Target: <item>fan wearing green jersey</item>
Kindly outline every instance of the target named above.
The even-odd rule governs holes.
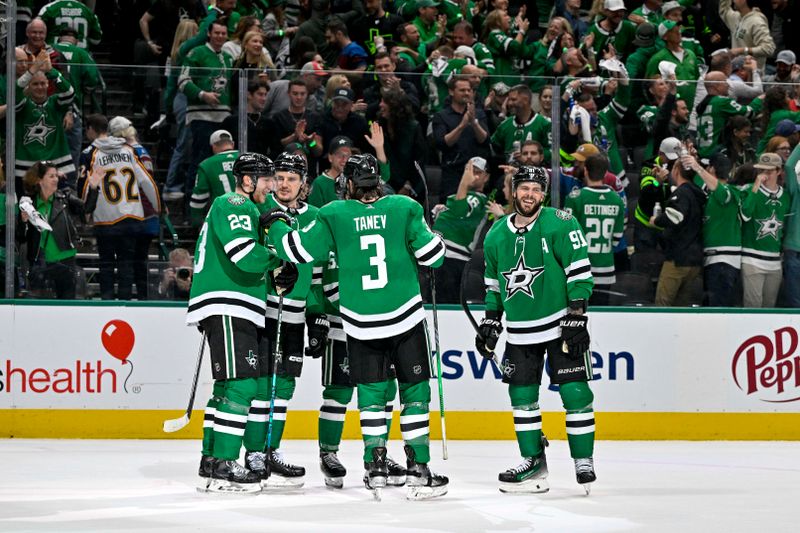
[[[548,358],[551,383],[559,385],[559,392],[566,411],[566,431],[571,455],[574,459],[578,484],[587,485],[596,479],[593,463],[594,429],[593,395],[587,383],[591,376],[586,304],[592,293],[593,281],[586,239],[577,219],[565,211],[543,206],[549,183],[548,175],[543,168],[525,166],[517,170],[512,179],[512,199],[515,212],[494,224],[484,241],[486,300],[486,313],[478,329],[476,347],[483,357],[493,358],[496,345],[503,328],[501,321],[505,312],[508,335],[502,364],[503,382],[508,384],[517,440],[524,462],[499,474],[500,491],[511,493],[535,493],[548,491],[546,460],[539,397],[545,354]]]
[[[605,176],[608,169],[608,160],[602,153],[586,157],[583,168],[583,176],[586,182],[586,187],[573,191],[567,198],[563,208],[578,220],[584,232],[588,245],[588,255],[596,289],[593,293],[589,303],[593,305],[608,305],[609,289],[616,281],[614,257],[614,250],[623,236],[625,207],[622,199],[617,193],[604,183]]]
[[[372,491],[386,486],[388,474],[386,442],[387,434],[385,407],[391,388],[391,368],[393,364],[399,385],[402,408],[400,420],[407,458],[407,498],[414,500],[441,496],[447,492],[447,478],[430,471],[429,417],[431,361],[425,316],[418,281],[418,266],[439,267],[446,251],[442,239],[427,227],[420,204],[402,195],[383,196],[378,163],[372,155],[351,156],[344,170],[341,186],[348,199],[330,203],[321,208],[315,221],[298,232],[265,216],[262,221],[269,232],[268,241],[282,258],[298,263],[327,260],[332,252],[336,254],[339,270],[339,307],[348,346],[350,376],[357,386],[361,425],[365,446],[365,486]]]
[[[213,155],[200,163],[190,201],[192,224],[198,226],[202,224],[209,205],[218,197],[228,193],[235,189],[235,179],[233,175],[233,166],[239,155],[235,147],[232,134],[225,130],[216,130],[210,137],[210,144]]]
[[[214,492],[260,492],[262,475],[245,468],[237,463],[243,441],[257,429],[248,417],[251,404],[258,393],[258,382],[268,372],[269,342],[264,330],[268,273],[275,285],[287,291],[291,290],[297,278],[297,269],[285,265],[277,276],[269,272],[281,265],[279,259],[263,245],[257,204],[262,203],[274,185],[274,167],[271,160],[263,155],[250,153],[239,156],[232,170],[236,179],[236,190],[219,197],[213,203],[200,232],[196,248],[193,280],[188,307],[187,324],[200,327],[205,333],[211,353],[212,376],[214,380],[213,396],[206,405],[202,456],[199,473],[202,479],[202,490]]]
[[[515,152],[519,152],[524,141],[537,140],[544,148],[544,159],[550,161],[551,132],[552,128],[551,120],[533,110],[532,105],[533,93],[527,85],[516,85],[509,90],[506,106],[509,116],[498,127],[492,136],[491,141],[497,153],[502,153],[506,162],[511,162]]]
[[[84,3],[77,0],[56,0],[43,6],[39,12],[38,16],[46,25],[48,29],[48,44],[53,45],[63,29],[70,28],[75,30],[77,35],[77,46],[83,49],[93,46],[97,46],[101,41],[103,32],[97,15]]]

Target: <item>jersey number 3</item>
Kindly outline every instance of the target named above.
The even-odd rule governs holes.
[[[386,286],[388,279],[387,266],[385,261],[386,257],[385,242],[381,235],[362,235],[360,238],[360,244],[361,250],[368,250],[371,246],[375,246],[375,254],[369,257],[369,264],[377,268],[377,278],[374,278],[370,275],[362,275],[362,286],[363,290],[367,290],[380,289]]]

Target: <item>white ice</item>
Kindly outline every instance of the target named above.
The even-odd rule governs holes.
[[[384,489],[383,502],[375,502],[362,485],[361,442],[343,441],[340,457],[349,470],[343,491],[325,489],[318,467],[315,441],[285,441],[283,450],[287,460],[307,467],[305,488],[294,494],[262,494],[251,496],[199,494],[194,488],[200,455],[198,441],[46,440],[0,440],[2,475],[0,483],[0,531],[130,531],[145,532],[168,531],[324,531],[329,532],[406,531],[573,532],[596,531],[701,532],[800,531],[798,478],[800,473],[800,442],[597,442],[595,457],[598,478],[588,498],[576,481],[565,441],[553,441],[548,449],[550,493],[539,495],[502,495],[497,488],[497,473],[520,462],[514,441],[449,441],[449,461],[441,460],[441,441],[432,442],[433,469],[450,476],[450,494],[432,501],[414,502],[405,500],[405,489]],[[403,458],[400,443],[390,442],[390,453],[398,460]]]

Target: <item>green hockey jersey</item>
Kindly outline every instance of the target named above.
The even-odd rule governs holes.
[[[752,265],[765,270],[781,270],[781,247],[783,238],[785,217],[790,214],[791,199],[781,186],[775,191],[770,191],[762,185],[757,192],[752,192],[752,186],[747,189],[742,200],[741,210],[743,222],[742,243],[742,263]]]
[[[519,83],[521,79],[518,66],[520,59],[524,57],[527,53],[527,47],[500,30],[496,29],[489,33],[485,42],[486,46],[494,60],[495,76],[492,80],[492,84],[502,82],[511,87]]]
[[[703,234],[704,250],[704,265],[706,266],[716,263],[726,263],[736,268],[741,268],[742,240],[742,224],[740,216],[741,191],[723,182],[719,182],[715,190],[711,191],[706,190],[708,198],[704,208]]]
[[[393,195],[383,197],[369,204],[354,200],[339,200],[328,204],[319,210],[316,221],[297,232],[280,223],[274,224],[269,233],[269,241],[281,258],[297,263],[329,260],[330,251],[336,252],[339,270],[339,304],[345,332],[350,336],[360,339],[377,339],[390,337],[407,331],[426,318],[419,289],[417,265],[439,267],[444,259],[445,247],[441,238],[431,231],[424,219],[421,205],[406,196]]]
[[[433,229],[442,234],[446,247],[446,257],[463,261],[469,261],[473,250],[473,244],[478,228],[486,218],[486,205],[488,201],[487,197],[482,193],[474,191],[469,191],[464,199],[458,200],[455,195],[451,195],[447,198],[446,207],[436,218]]]
[[[233,166],[239,155],[238,150],[229,150],[215,154],[201,162],[198,166],[197,174],[190,201],[192,222],[198,225],[204,218],[208,204],[218,197],[231,192],[235,190],[235,179],[233,175]]]
[[[610,285],[616,282],[614,256],[614,249],[618,244],[624,232],[624,203],[620,196],[608,186],[594,187],[589,186],[584,188],[573,191],[566,199],[564,209],[575,217],[583,229],[588,245],[588,255],[591,265],[592,276],[596,285]]]
[[[507,117],[498,127],[490,139],[498,152],[502,152],[508,160],[512,153],[520,150],[522,143],[529,140],[535,140],[541,143],[544,149],[544,160],[549,162],[551,155],[550,151],[552,136],[552,121],[543,115],[534,112],[526,123],[519,123],[515,116]]]
[[[57,42],[53,44],[53,48],[59,51],[68,63],[69,67],[69,72],[68,77],[75,93],[75,106],[81,113],[83,109],[84,93],[98,87],[101,83],[96,64],[92,57],[87,51],[83,49],[68,43]]]
[[[62,30],[68,28],[74,29],[77,34],[77,46],[84,49],[90,45],[95,46],[99,44],[102,38],[102,29],[98,18],[93,11],[82,2],[75,0],[56,0],[43,6],[38,15],[47,26],[47,43],[53,45],[60,35]]]
[[[313,265],[308,263],[297,265],[298,271],[298,278],[291,292],[284,294],[283,302],[282,321],[293,324],[305,324],[306,301],[312,286],[312,273]],[[269,195],[264,203],[258,206],[260,212],[265,212],[277,207],[290,214],[293,219],[292,228],[298,230],[313,222],[317,216],[318,209],[300,201],[298,208],[294,209],[289,209],[279,203],[273,195]],[[269,287],[267,294],[267,309],[266,314],[267,318],[277,319],[278,312],[279,297],[274,287]]]
[[[698,118],[697,145],[698,155],[702,158],[708,158],[721,147],[722,133],[730,117],[736,115],[742,115],[748,118],[754,117],[761,109],[763,100],[759,99],[754,100],[750,105],[740,105],[734,99],[724,96],[711,96],[706,98],[697,106]]]
[[[280,266],[280,260],[264,246],[259,228],[259,209],[249,198],[232,191],[214,200],[199,235],[196,247],[193,278],[186,322],[190,325],[195,325],[208,316],[219,315],[236,317],[248,320],[262,329],[265,324],[267,281],[267,272]]]
[[[323,173],[316,178],[313,182],[311,191],[306,201],[311,205],[319,208],[333,201],[338,199],[335,186],[335,179]]]
[[[313,267],[312,287],[307,300],[307,312],[311,314],[326,314],[329,321],[330,328],[328,337],[333,340],[346,341],[343,325],[339,310],[339,269],[335,253],[330,252],[328,261]]]
[[[538,344],[560,337],[559,319],[565,315],[570,301],[590,298],[593,281],[587,243],[578,221],[567,212],[543,206],[537,219],[526,227],[517,229],[514,225],[515,214],[505,217],[493,225],[486,237],[484,245],[485,261],[486,309],[506,314],[508,342],[515,345]]]
[[[186,118],[187,124],[195,120],[201,120],[213,122],[222,122],[230,113],[230,81],[232,73],[232,59],[225,52],[215,52],[207,42],[206,45],[195,48],[188,54],[184,62],[178,82],[178,89],[186,94],[188,102]],[[210,106],[199,97],[201,92],[211,92],[216,93],[219,99],[219,104],[215,106]]]

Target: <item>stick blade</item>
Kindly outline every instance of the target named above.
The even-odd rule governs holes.
[[[188,425],[190,419],[185,413],[183,416],[177,419],[165,420],[163,424],[163,432],[170,433],[178,431]]]

